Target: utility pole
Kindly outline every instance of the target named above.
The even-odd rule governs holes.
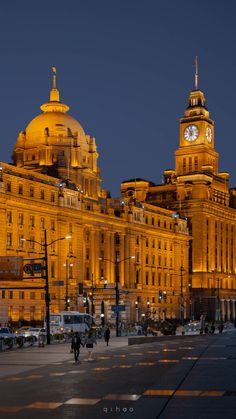
[[[91,321],[94,321],[94,316],[95,312],[94,307],[94,285],[93,276],[93,272],[92,274],[92,286],[91,291],[92,289],[91,298],[91,310],[92,318],[93,320]]]
[[[66,284],[65,301],[65,311],[68,311],[69,309],[69,300],[68,289],[69,273],[69,261],[67,257],[66,262],[66,266],[65,264],[66,270]]]
[[[184,322],[184,309],[183,292],[183,273],[184,269],[181,265],[180,270],[180,315],[181,323],[183,326]]]
[[[115,292],[116,310],[116,335],[118,338],[119,334],[119,265],[118,256],[116,253],[115,270]]]

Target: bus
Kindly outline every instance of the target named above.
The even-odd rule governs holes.
[[[92,316],[88,314],[75,311],[65,311],[57,313],[50,313],[50,331],[52,334],[59,333],[65,333],[79,331],[77,332],[86,333],[91,328],[93,321]]]

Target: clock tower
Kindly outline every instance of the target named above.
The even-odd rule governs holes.
[[[201,90],[198,89],[198,76],[197,61],[196,61],[195,84],[195,89],[190,92],[188,106],[185,112],[185,116],[180,121],[180,126],[179,147],[175,154],[176,164],[176,175],[179,176],[192,173],[201,172],[210,172],[216,175],[218,174],[218,154],[214,149],[214,122],[210,119],[209,112],[206,107],[206,102],[204,94]]]

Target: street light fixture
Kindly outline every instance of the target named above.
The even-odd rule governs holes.
[[[109,261],[109,262],[114,264],[115,266],[115,293],[116,313],[116,335],[118,338],[119,334],[119,298],[120,294],[119,289],[119,264],[127,260],[131,259],[135,259],[135,256],[131,256],[123,259],[121,260],[118,259],[118,255],[116,255],[116,260],[114,261],[109,259],[103,258],[99,258],[100,261]]]
[[[44,233],[44,243],[41,243],[35,240],[20,239],[23,241],[27,241],[36,243],[44,247],[44,258],[43,258],[45,262],[45,277],[44,275],[45,281],[45,296],[46,316],[46,336],[47,344],[51,344],[50,329],[50,302],[49,285],[48,264],[48,254],[47,250],[48,246],[49,246],[58,241],[66,239],[70,239],[72,237],[69,235],[56,239],[49,243],[47,243],[47,231],[45,228]]]
[[[70,307],[69,289],[69,268],[73,266],[73,263],[70,263],[69,259],[73,258],[77,258],[75,256],[71,255],[66,259],[66,263],[64,265],[66,268],[66,281],[65,298],[65,311],[69,311]]]

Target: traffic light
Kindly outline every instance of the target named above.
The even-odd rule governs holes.
[[[163,291],[163,298],[166,302],[167,298],[167,291]]]
[[[159,301],[161,301],[163,297],[162,290],[159,290]]]

